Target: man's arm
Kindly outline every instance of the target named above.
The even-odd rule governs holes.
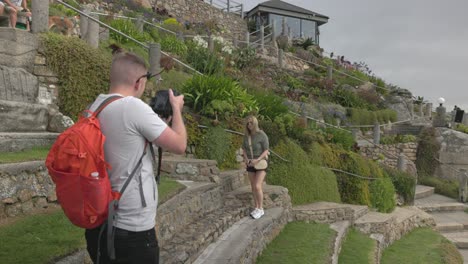
[[[169,97],[170,101],[173,111],[172,122],[172,126],[165,129],[161,134],[154,142],[157,145],[170,152],[181,154],[185,153],[187,145],[187,135],[185,127],[182,116],[182,110],[184,102],[183,95],[178,96],[174,96],[172,90],[169,90]]]

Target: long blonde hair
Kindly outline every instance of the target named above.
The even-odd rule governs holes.
[[[246,118],[245,127],[245,135],[251,135],[255,134],[260,130],[258,125],[258,121],[256,117],[254,116],[249,116]],[[249,122],[252,122],[253,126],[252,131],[249,130],[248,125]]]

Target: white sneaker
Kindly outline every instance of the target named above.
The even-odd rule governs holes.
[[[260,209],[256,208],[250,213],[250,216],[255,219],[255,215],[257,215],[258,214]]]
[[[258,210],[255,215],[254,213],[252,216],[254,219],[258,219],[262,217],[264,214],[264,210],[262,209],[258,209]]]

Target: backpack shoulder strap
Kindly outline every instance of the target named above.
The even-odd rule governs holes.
[[[107,106],[111,103],[124,97],[120,96],[121,95],[115,95],[107,98],[101,103],[93,114],[94,116],[98,116],[101,111]]]

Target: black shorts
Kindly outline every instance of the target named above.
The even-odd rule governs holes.
[[[267,169],[264,169],[258,170],[253,167],[247,166],[247,169],[246,167],[247,172],[251,172],[256,173],[258,171],[265,171],[266,173]]]

